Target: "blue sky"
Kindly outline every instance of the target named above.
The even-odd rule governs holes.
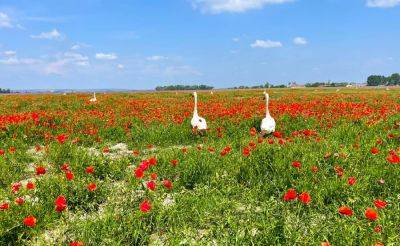
[[[389,74],[400,71],[400,0],[158,0],[122,0],[118,1],[80,0],[57,1],[51,0],[34,1],[30,0],[0,0],[0,87],[13,89],[108,88],[151,89],[158,85],[182,83],[187,84],[205,83],[219,88],[241,85],[255,85],[267,81],[277,84],[295,81],[302,83],[313,81],[345,81],[364,82],[369,74]]]

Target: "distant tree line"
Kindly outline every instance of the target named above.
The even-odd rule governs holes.
[[[155,87],[156,91],[160,91],[177,90],[210,90],[214,88],[215,87],[204,85],[170,85],[168,86],[157,86],[156,89]]]
[[[11,90],[9,89],[4,89],[0,88],[0,94],[7,94],[11,93]]]
[[[311,83],[307,83],[306,82],[305,87],[344,87],[348,85],[350,83],[344,82],[315,82]]]
[[[400,75],[399,73],[395,73],[390,76],[386,77],[381,75],[372,75],[368,77],[367,81],[367,85],[370,86],[390,85],[400,85]]]
[[[267,82],[263,85],[247,86],[241,86],[230,88],[233,89],[257,89],[274,88],[286,88],[287,86],[283,84],[278,85],[274,85]]]

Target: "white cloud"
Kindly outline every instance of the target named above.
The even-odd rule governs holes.
[[[81,46],[77,44],[76,44],[72,46],[71,49],[72,50],[77,50],[81,48]]]
[[[96,53],[95,58],[101,60],[114,60],[118,58],[116,54],[114,53]]]
[[[240,40],[240,38],[236,37],[231,39],[233,40],[231,41],[235,42],[239,42]]]
[[[57,30],[55,29],[51,30],[53,31],[47,32],[43,32],[38,35],[31,35],[31,38],[37,39],[41,39],[58,40],[62,40],[66,37]]]
[[[41,61],[36,59],[30,58],[24,58],[11,57],[4,59],[0,60],[0,64],[9,65],[30,65],[35,64],[40,62]]]
[[[155,61],[166,60],[169,58],[167,57],[158,55],[154,55],[154,56],[147,57],[146,59],[149,61]]]
[[[293,43],[297,45],[305,45],[309,42],[305,39],[307,38],[301,37],[296,37],[293,39]]]
[[[11,21],[10,17],[6,14],[2,12],[0,12],[0,28],[12,28],[13,26],[11,22]]]
[[[277,41],[265,40],[257,40],[249,46],[253,47],[251,48],[278,48],[283,46],[281,42]]]
[[[85,48],[90,47],[90,45],[84,43],[80,43],[80,42],[75,44],[69,49],[73,50],[77,50]]]
[[[90,66],[89,59],[88,57],[83,55],[79,53],[69,52],[65,52],[64,54],[60,54],[57,56],[57,60],[47,63],[42,70],[43,73],[47,75],[51,75],[52,74],[57,75],[61,75],[65,74],[68,69],[72,69],[75,66],[82,67],[86,67]]]
[[[294,1],[295,0],[191,0],[192,6],[196,9],[200,9],[201,12],[205,13],[218,14],[224,12],[238,13],[243,12],[254,9],[261,9],[266,5],[277,4],[281,4]]]
[[[126,67],[124,65],[120,64],[118,64],[117,67],[119,69],[124,69]]]
[[[67,59],[67,62],[80,66],[89,66],[89,59],[88,57],[78,53],[69,52],[65,52],[64,55],[66,61]]]
[[[16,56],[16,51],[8,50],[9,51],[4,51],[3,54],[4,56],[9,57]]]
[[[367,0],[367,3],[366,3],[368,7],[385,8],[389,8],[394,7],[400,4],[400,0]]]

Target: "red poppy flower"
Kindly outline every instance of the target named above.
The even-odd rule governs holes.
[[[186,147],[182,147],[181,151],[184,153],[188,152],[187,151],[187,148]]]
[[[308,192],[304,192],[302,193],[301,193],[298,197],[300,201],[304,204],[308,205],[311,201],[311,197]]]
[[[283,198],[285,200],[283,201],[288,201],[293,200],[297,198],[297,193],[295,189],[289,189],[285,194]]]
[[[137,150],[134,150],[133,153],[134,156],[137,156],[141,153]]]
[[[156,180],[158,176],[156,173],[152,173],[150,176],[152,180]]]
[[[61,170],[64,171],[68,171],[70,167],[69,163],[65,163],[61,166]]]
[[[311,172],[317,173],[319,169],[318,168],[317,166],[312,166],[311,170],[313,171]]]
[[[95,191],[97,188],[96,184],[94,183],[90,183],[87,187],[89,191]]]
[[[137,168],[136,168],[134,172],[135,172],[135,177],[139,179],[143,178],[144,174],[143,170],[141,170],[143,169],[139,167]]]
[[[145,171],[149,168],[150,164],[148,160],[144,160],[139,164],[139,168],[143,170],[141,171]]]
[[[336,173],[338,177],[342,177],[344,172],[343,168],[339,166],[335,166],[335,168],[334,168]]]
[[[269,140],[268,138],[268,144],[274,144],[275,140],[274,142],[274,139],[270,138]]]
[[[68,138],[69,137],[65,134],[61,134],[56,137],[56,138],[59,144],[64,144],[65,142]]]
[[[74,179],[74,175],[71,171],[67,171],[65,174],[65,175],[68,181],[69,180],[73,180]]]
[[[341,214],[345,216],[351,216],[353,213],[352,209],[346,206],[343,206],[339,208],[338,211]]]
[[[61,195],[57,197],[54,203],[56,207],[56,211],[59,212],[60,212],[64,211],[67,207],[67,201],[65,197]]]
[[[86,173],[91,174],[93,174],[95,169],[94,168],[93,166],[90,166],[86,167]]]
[[[9,152],[13,154],[14,152],[15,154],[16,148],[13,146],[12,146],[9,148]]]
[[[18,192],[21,187],[22,184],[19,182],[17,183],[12,184],[12,191],[14,194]]]
[[[378,153],[379,151],[377,147],[372,147],[371,149],[371,153],[374,155]]]
[[[155,157],[151,157],[151,159],[150,157],[148,161],[151,166],[153,166],[157,164],[157,159]]]
[[[38,175],[42,175],[46,173],[46,169],[42,166],[37,166],[36,169],[36,174]]]
[[[367,208],[365,212],[365,217],[370,220],[374,220],[378,219],[378,214],[375,210],[371,208]]]
[[[379,233],[383,232],[382,231],[382,226],[381,225],[377,225],[374,229],[374,232]]]
[[[146,183],[146,187],[151,190],[154,191],[156,187],[156,183],[154,181],[150,181]]]
[[[68,245],[71,246],[84,246],[84,243],[80,241],[75,241],[73,242],[72,242]]]
[[[150,211],[152,207],[150,202],[146,200],[144,201],[140,204],[140,207],[139,207],[142,212],[146,213]]]
[[[327,241],[323,242],[321,242],[321,246],[330,246],[330,243]]]
[[[102,153],[109,153],[110,151],[111,150],[107,147],[104,147],[102,151],[104,152]]]
[[[170,190],[171,189],[173,188],[173,184],[170,180],[166,179],[167,180],[163,180],[163,182],[162,182],[164,187]]]
[[[243,152],[243,156],[245,156],[245,157],[249,156],[251,151],[250,152],[250,148],[246,147],[244,147]]]
[[[35,184],[34,183],[29,181],[28,183],[27,181],[26,187],[28,190],[32,190],[35,189]]]
[[[23,197],[18,197],[15,199],[15,203],[19,204],[17,205],[22,205],[25,201]]]
[[[276,130],[273,134],[274,137],[278,138],[282,138],[283,136],[283,134],[281,132],[277,131]]]
[[[354,177],[349,177],[348,180],[348,184],[351,186],[355,184],[356,182],[356,178]]]
[[[391,163],[395,164],[400,163],[400,158],[396,153],[392,153],[391,155],[386,158],[388,162],[389,161]]]
[[[301,167],[301,163],[298,161],[293,161],[292,164],[293,167],[300,169]]]
[[[5,150],[1,149],[0,150],[0,155],[5,155]]]
[[[35,217],[31,215],[31,216],[26,217],[23,221],[24,224],[28,227],[33,227],[35,226],[37,221]]]
[[[178,164],[178,160],[174,159],[170,161],[170,162],[172,166],[176,166]]]
[[[387,202],[383,201],[378,199],[379,200],[376,200],[375,199],[374,204],[378,209],[382,209],[386,207],[387,206]]]
[[[6,203],[0,204],[0,210],[8,210],[10,206],[9,207],[9,203],[5,202]]]

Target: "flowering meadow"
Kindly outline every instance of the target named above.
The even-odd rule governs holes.
[[[270,90],[270,112],[276,123],[276,132],[260,137],[260,123],[265,114],[265,103],[262,90],[199,92],[198,114],[207,119],[208,129],[203,135],[190,126],[193,109],[193,97],[185,92],[98,94],[96,102],[90,102],[88,94],[50,95],[9,95],[0,97],[0,245],[263,245],[400,245],[400,90],[368,89],[276,89]]]

